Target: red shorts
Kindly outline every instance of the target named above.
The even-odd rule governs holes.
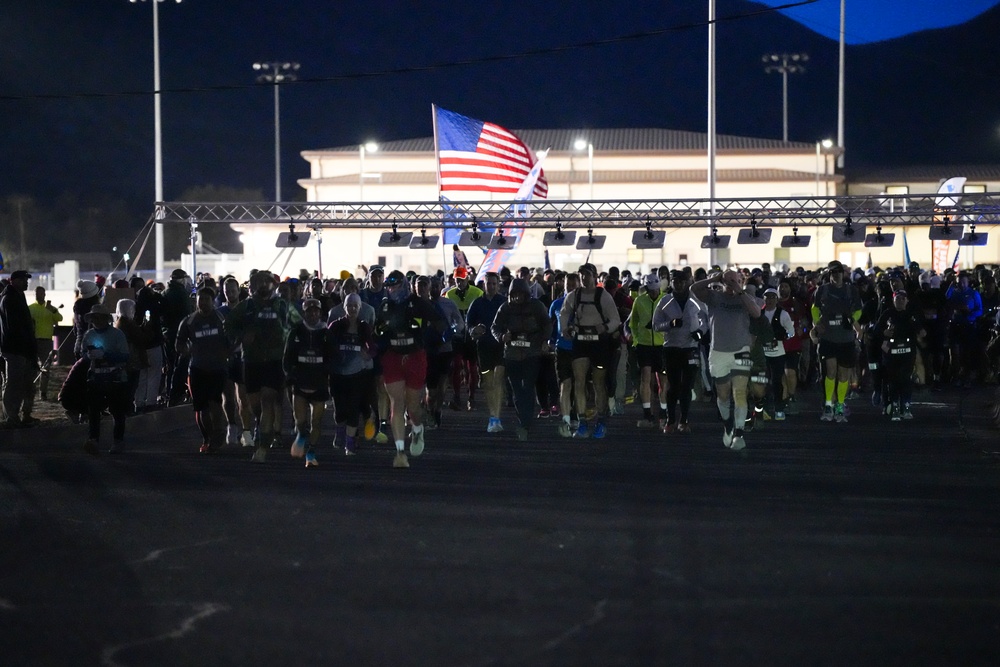
[[[425,351],[421,349],[404,354],[397,353],[390,350],[384,353],[381,357],[383,382],[387,385],[405,380],[406,389],[422,389],[426,386],[427,368],[427,359]]]

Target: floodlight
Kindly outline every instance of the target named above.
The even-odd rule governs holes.
[[[545,232],[543,236],[543,246],[572,246],[576,241],[576,231],[564,231],[558,229],[555,231]]]
[[[834,225],[832,231],[832,238],[834,243],[860,243],[865,241],[866,235],[866,225],[854,225],[849,215],[843,225]]]
[[[409,246],[412,249],[423,249],[428,250],[436,247],[440,239],[440,235],[426,235],[425,230],[421,230],[421,234],[418,236],[413,236],[410,241]]]
[[[486,246],[490,240],[490,236],[482,233],[477,229],[476,230],[463,232],[460,236],[458,243],[458,245],[468,247],[472,246],[481,247]]]
[[[393,224],[391,232],[385,232],[380,235],[378,247],[409,247],[412,236],[412,232],[405,232],[399,233],[395,224]]]
[[[789,236],[790,235],[783,236],[780,244],[782,248],[804,248],[809,246],[811,238],[809,235],[802,236],[797,234],[794,234]]]
[[[638,249],[658,249],[663,247],[665,243],[665,236],[666,232],[662,230],[652,230],[648,227],[644,230],[637,230],[633,233],[632,244]]]
[[[894,243],[895,234],[893,233],[884,234],[879,231],[874,234],[869,234],[865,237],[864,246],[869,248],[888,247],[892,247]]]
[[[972,231],[965,234],[958,241],[958,246],[985,246],[988,241],[988,233],[985,233]]]
[[[582,236],[577,240],[576,248],[580,250],[598,250],[604,247],[606,239],[606,235],[594,235],[592,230],[588,230],[587,236]]]
[[[716,228],[713,228],[711,234],[703,237],[701,244],[701,248],[706,249],[728,248],[731,239],[731,235],[718,235]]]
[[[754,225],[750,228],[745,228],[738,231],[737,244],[769,244],[771,237],[772,229],[768,228],[758,228]]]
[[[952,225],[946,216],[942,225],[932,225],[929,230],[928,238],[931,240],[949,240],[960,239],[963,237],[964,225],[960,224],[956,225]]]

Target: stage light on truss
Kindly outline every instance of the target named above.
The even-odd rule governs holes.
[[[772,229],[768,228],[759,228],[753,226],[750,228],[743,228],[738,231],[737,244],[766,244],[770,243]]]
[[[554,231],[545,232],[543,236],[543,246],[572,246],[576,241],[576,231],[565,231],[558,229]]]
[[[663,230],[653,230],[649,228],[643,230],[637,230],[633,233],[632,244],[638,249],[658,249],[663,248],[665,241],[665,236],[666,232]]]
[[[894,243],[895,233],[885,233],[878,232],[873,234],[869,234],[865,237],[864,246],[869,248],[892,247]]]
[[[398,232],[395,223],[391,232],[385,232],[380,235],[378,245],[380,247],[408,247],[413,236],[412,232]]]
[[[866,239],[866,224],[855,225],[849,215],[843,225],[834,225],[832,231],[833,243],[863,243]]]
[[[810,245],[811,237],[810,235],[798,235],[797,233],[792,235],[786,235],[782,237],[780,246],[783,248],[805,248]]]
[[[594,235],[592,230],[588,230],[587,236],[582,236],[577,240],[576,248],[580,250],[598,250],[603,249],[606,239],[606,235]]]
[[[305,247],[310,237],[310,232],[283,232],[278,235],[275,246],[279,248],[292,248]]]
[[[717,233],[717,229],[713,228],[711,234],[703,237],[700,248],[705,249],[709,249],[728,248],[730,243],[731,237],[730,235],[720,235]]]
[[[486,247],[490,249],[505,250],[509,250],[514,249],[517,245],[517,238],[508,236],[503,234],[502,230],[498,230],[490,239]]]
[[[976,232],[974,230],[963,235],[958,241],[958,246],[985,246],[988,241],[988,233]]]
[[[929,230],[928,237],[931,240],[948,240],[963,239],[964,225],[961,224],[955,225],[950,224],[946,218],[944,224],[940,225],[932,225]]]
[[[439,235],[426,235],[425,230],[421,230],[421,234],[419,236],[415,235],[411,238],[409,245],[410,248],[420,250],[420,249],[429,250],[437,247],[440,237]]]
[[[490,235],[484,234],[477,229],[477,230],[462,232],[457,245],[464,247],[484,247],[489,243]]]

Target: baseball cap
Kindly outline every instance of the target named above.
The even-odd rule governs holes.
[[[17,270],[12,273],[10,277],[11,280],[22,279],[29,279],[33,276],[30,273],[24,270]]]
[[[172,271],[171,276],[170,275],[171,280],[181,280],[187,276],[187,273],[182,269],[179,268]]]
[[[317,299],[310,298],[303,301],[303,311],[306,311],[312,308],[322,309],[322,303]]]
[[[829,271],[834,272],[838,271],[843,272],[844,268],[843,264],[839,260],[834,260],[829,263],[827,267]]]
[[[893,293],[893,298],[895,298],[901,296],[905,297],[907,296],[907,292],[905,290],[901,289],[894,292]]]
[[[778,297],[778,291],[774,288],[769,288],[764,291],[763,295],[766,297],[772,295],[776,297]]]
[[[654,272],[652,272],[643,276],[643,284],[648,288],[659,289],[660,285],[660,280],[658,274]]]
[[[401,284],[405,282],[406,278],[402,271],[398,270],[393,270],[386,278],[384,284],[389,287]],[[382,266],[377,268],[382,269]]]
[[[383,265],[379,265],[375,264],[377,265],[372,265],[369,269],[369,274],[376,272],[379,272],[384,274],[385,271]]]
[[[466,267],[460,266],[454,269],[454,278],[459,279],[468,279],[468,271]]]

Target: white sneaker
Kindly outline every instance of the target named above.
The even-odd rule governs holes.
[[[300,435],[297,436],[292,445],[290,451],[290,455],[294,458],[302,458],[305,454],[305,448],[307,443],[305,438]]]
[[[733,432],[729,431],[724,427],[723,442],[724,446],[728,448],[732,447],[733,439],[734,439]]]
[[[249,448],[254,446],[254,441],[252,432],[249,430],[244,430],[241,437],[240,441],[243,447]]]
[[[418,457],[423,453],[424,447],[424,428],[419,431],[411,434],[410,453],[413,457]]]
[[[252,457],[251,462],[256,463],[262,463],[266,462],[267,453],[268,449],[264,446],[259,446],[255,448],[254,453]]]
[[[746,448],[746,444],[744,438],[741,436],[733,436],[731,441],[730,448],[735,451],[740,451]]]

